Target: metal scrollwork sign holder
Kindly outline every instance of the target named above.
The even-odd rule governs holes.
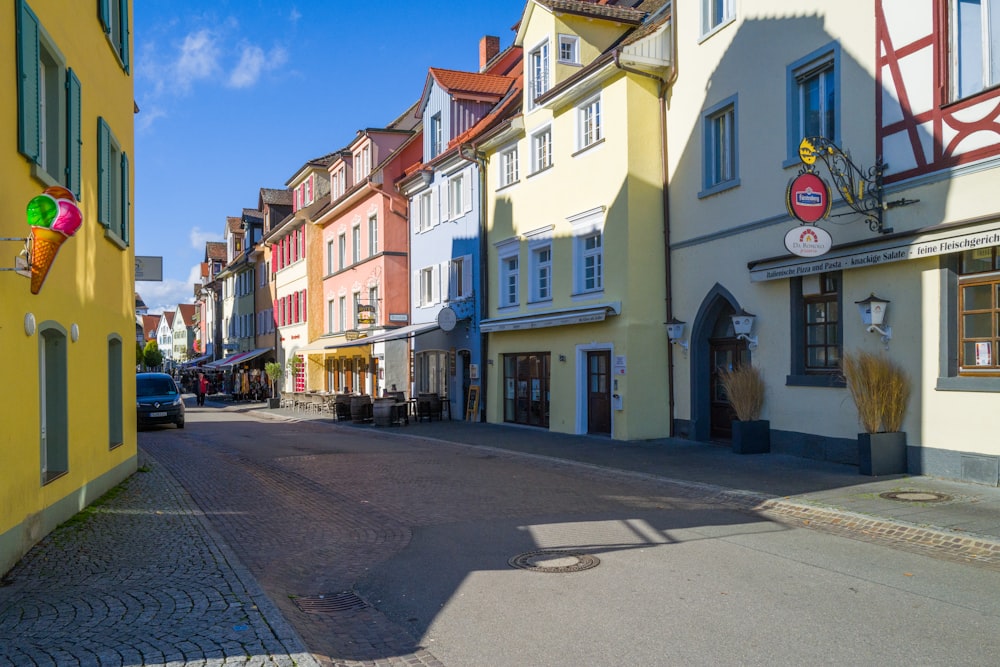
[[[873,166],[865,170],[852,161],[850,155],[831,141],[823,137],[807,137],[802,140],[799,147],[799,156],[804,165],[799,173],[815,172],[815,165],[817,158],[823,162],[829,172],[836,189],[842,199],[854,212],[863,216],[871,231],[881,234],[890,234],[894,229],[884,226],[883,213],[890,209],[915,203],[920,200],[909,200],[904,198],[885,203],[883,180],[888,165],[879,158]],[[835,214],[834,217],[851,214]]]

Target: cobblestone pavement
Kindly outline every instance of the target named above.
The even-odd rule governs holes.
[[[164,468],[140,453],[140,470],[105,499],[50,534],[7,574],[0,586],[0,665],[32,666],[97,665],[315,665],[299,639],[226,544],[222,543],[186,494]]]

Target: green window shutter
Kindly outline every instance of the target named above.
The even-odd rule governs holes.
[[[110,227],[111,221],[111,175],[110,154],[111,150],[110,129],[105,121],[99,117],[98,125],[98,221],[106,228]]]
[[[124,69],[126,73],[130,73],[129,20],[129,0],[119,0],[120,4],[120,39],[121,47],[120,54]]]
[[[66,86],[67,90],[67,140],[66,185],[79,201],[81,195],[81,147],[82,143],[81,122],[81,83],[71,68],[67,72]]]
[[[110,34],[111,30],[111,15],[110,4],[111,0],[98,0],[98,8],[99,16],[103,29],[106,34]]]
[[[40,80],[39,23],[37,18],[23,0],[16,0],[17,19],[18,111],[18,150],[36,164],[40,162]]]
[[[130,188],[129,167],[129,160],[124,151],[121,155],[121,223],[120,237],[126,245],[130,243],[129,229],[130,227],[130,210],[129,206],[130,202],[129,192]]]

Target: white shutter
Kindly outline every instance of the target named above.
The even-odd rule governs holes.
[[[446,302],[450,300],[451,296],[449,287],[450,283],[451,263],[450,261],[446,261],[441,264],[440,269],[441,281],[440,279],[441,300]]]
[[[416,270],[412,272],[413,274],[413,285],[416,292],[413,301],[413,306],[416,307],[423,305],[422,301],[423,295],[423,286],[421,282],[421,271]]]
[[[420,218],[420,199],[421,195],[418,195],[409,202],[411,222],[410,234],[417,232],[421,229]]]
[[[431,219],[428,223],[427,227],[435,226],[440,223],[439,194],[440,186],[435,186],[431,191]]]
[[[433,265],[431,268],[431,285],[432,289],[431,294],[431,303],[439,303],[441,299],[440,280],[440,265]]]
[[[473,189],[472,184],[475,173],[473,169],[467,169],[464,174],[463,179],[463,197],[464,213],[469,213],[472,209],[472,201]]]
[[[463,256],[463,265],[462,263],[463,274],[462,278],[463,292],[462,296],[470,296],[474,291],[472,283],[473,275],[473,263],[472,254]]]

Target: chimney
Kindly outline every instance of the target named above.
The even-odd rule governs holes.
[[[486,66],[499,52],[499,37],[486,35],[481,39],[479,52],[480,56],[480,71],[485,70]]]

